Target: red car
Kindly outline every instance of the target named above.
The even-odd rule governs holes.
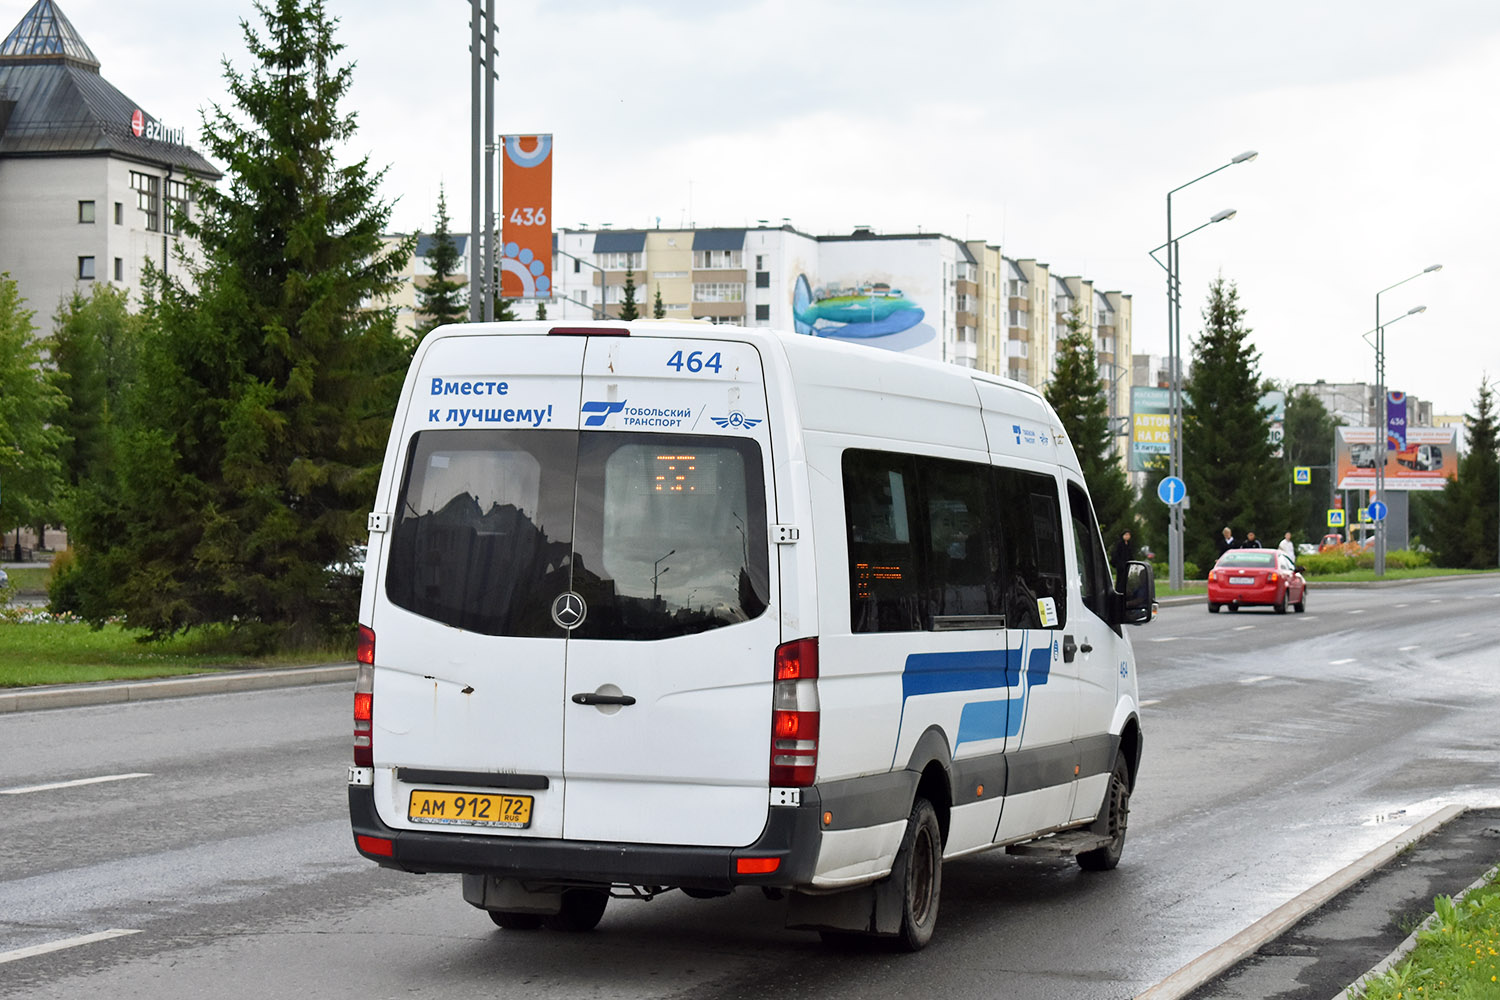
[[[1238,611],[1240,607],[1250,605],[1271,606],[1278,614],[1285,613],[1290,603],[1298,613],[1304,612],[1306,605],[1306,582],[1299,569],[1288,557],[1274,549],[1234,549],[1222,555],[1208,576],[1208,611],[1216,614],[1222,606],[1228,606],[1231,611]]]

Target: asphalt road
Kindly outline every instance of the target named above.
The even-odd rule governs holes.
[[[500,932],[461,899],[456,877],[388,873],[355,856],[347,824],[344,787],[350,728],[349,689],[333,685],[0,715],[0,997],[196,998],[205,996],[589,998],[940,995],[1065,1000],[1131,997],[1444,804],[1500,806],[1500,757],[1494,750],[1500,707],[1500,579],[1490,577],[1361,590],[1311,590],[1308,614],[1206,613],[1202,605],[1166,608],[1154,624],[1135,630],[1147,742],[1124,861],[1114,873],[1086,874],[1071,863],[987,854],[948,864],[937,939],[917,956],[872,948],[830,952],[812,934],[782,930],[780,907],[754,893],[701,902],[674,893],[648,903],[615,901],[593,935]],[[110,931],[132,932],[7,961],[22,949],[55,945]]]

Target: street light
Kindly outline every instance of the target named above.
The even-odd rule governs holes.
[[[1171,203],[1173,194],[1230,166],[1253,161],[1259,154],[1253,150],[1240,153],[1226,163],[1166,192],[1167,239],[1162,248],[1168,248],[1168,261],[1164,266],[1168,273],[1168,325],[1170,388],[1169,393],[1169,474],[1180,478],[1183,473],[1182,446],[1180,275],[1179,249],[1177,243],[1181,236],[1173,237]],[[1173,589],[1183,588],[1183,510],[1180,502],[1169,507],[1169,586]],[[1205,225],[1231,218],[1236,213],[1229,210],[1220,213]]]
[[[1379,415],[1376,430],[1376,467],[1374,499],[1385,501],[1385,467],[1388,449],[1387,432],[1388,417],[1387,410],[1387,394],[1385,384],[1385,352],[1383,327],[1380,320],[1380,295],[1425,274],[1442,270],[1443,264],[1434,264],[1377,292],[1375,298],[1375,319],[1376,383],[1375,387],[1379,402]],[[1376,577],[1383,577],[1385,570],[1386,542],[1385,524],[1383,520],[1376,523],[1375,562]],[[1424,306],[1408,312],[1405,316],[1424,310]]]

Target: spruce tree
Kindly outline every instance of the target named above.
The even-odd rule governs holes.
[[[1113,452],[1111,430],[1109,425],[1107,387],[1101,379],[1091,332],[1076,308],[1066,318],[1067,334],[1058,341],[1052,377],[1044,389],[1044,395],[1057,412],[1077,455],[1095,510],[1106,548],[1111,548],[1125,530],[1130,530],[1137,547],[1142,543],[1140,526],[1134,508],[1134,497],[1124,470]]]
[[[450,233],[444,188],[440,185],[434,228],[426,260],[433,273],[417,288],[418,310],[421,321],[415,329],[418,342],[429,332],[438,326],[465,322],[467,318],[467,307],[463,297],[464,285],[454,279],[462,263],[458,248]]]
[[[627,265],[623,289],[623,299],[619,319],[626,321],[638,319],[640,314],[635,299],[635,286],[633,270]]]
[[[1481,380],[1473,414],[1467,415],[1466,435],[1467,453],[1459,464],[1457,479],[1448,482],[1441,493],[1426,499],[1427,527],[1422,536],[1424,542],[1433,550],[1435,563],[1446,568],[1494,569],[1500,559],[1500,536],[1497,532],[1497,512],[1500,508],[1500,424],[1497,420],[1494,389],[1487,376]]]
[[[375,193],[383,171],[371,172],[366,159],[342,166],[334,158],[354,137],[355,119],[337,108],[350,85],[351,66],[334,64],[341,50],[322,0],[279,0],[256,5],[265,33],[241,22],[253,66],[247,76],[224,62],[231,108],[215,104],[205,116],[202,141],[227,170],[223,187],[196,186],[199,211],[182,228],[201,248],[202,264],[189,262],[193,284],[153,274],[138,379],[130,400],[110,504],[93,507],[82,525],[87,546],[80,555],[103,588],[89,606],[96,619],[110,602],[156,636],[211,623],[231,623],[253,647],[296,646],[352,625],[357,595],[331,589],[328,565],[345,560],[352,544],[362,538],[408,350],[395,332],[394,312],[363,307],[392,293],[414,241],[387,248],[380,239],[391,210]]]
[[[1205,571],[1217,560],[1216,542],[1223,527],[1230,526],[1238,543],[1254,530],[1259,541],[1273,545],[1289,527],[1290,508],[1283,461],[1275,457],[1268,426],[1270,411],[1259,404],[1269,387],[1258,373],[1259,352],[1253,347],[1236,286],[1220,276],[1211,284],[1200,336],[1193,343],[1193,362],[1184,389],[1183,474],[1191,504],[1185,519],[1185,556]]]
[[[25,308],[16,283],[7,272],[0,272],[0,533],[42,520],[51,509],[61,470],[59,451],[65,444],[64,431],[55,423],[68,405],[54,371],[43,366],[43,342],[36,337],[32,310]],[[15,549],[20,549],[18,532]]]
[[[662,298],[659,283],[655,290],[653,309],[653,318],[658,319],[664,318],[666,313],[665,307]]]

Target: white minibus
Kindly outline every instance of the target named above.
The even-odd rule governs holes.
[[[1086,870],[1111,870],[1120,859],[1142,746],[1134,655],[1122,629],[1156,614],[1150,566],[1132,562],[1124,594],[1117,592],[1079,465],[1056,415],[1036,389],[970,369],[802,335],[697,323],[601,322],[585,324],[511,323],[440,327],[420,343],[399,401],[370,524],[362,597],[349,803],[357,849],[372,862],[413,873],[461,873],[464,898],[506,929],[589,930],[612,898],[648,898],[673,889],[708,898],[748,887],[785,901],[787,925],[838,938],[873,933],[915,951],[933,935],[946,860],[992,848],[1072,854]]]

